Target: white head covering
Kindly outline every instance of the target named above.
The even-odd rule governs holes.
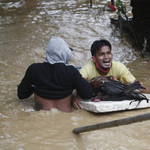
[[[53,37],[49,42],[47,46],[46,53],[46,59],[45,57],[44,62],[47,62],[51,64],[59,63],[63,63],[67,65],[68,65],[67,63],[69,62],[72,56],[72,52],[68,45],[67,44],[64,40],[58,37]]]

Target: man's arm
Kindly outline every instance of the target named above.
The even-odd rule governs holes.
[[[147,89],[141,89],[140,91],[141,93],[145,93],[150,94],[150,87],[142,84],[143,83],[140,83],[141,85],[142,86],[146,88]]]
[[[122,82],[126,82],[124,84],[128,85],[131,84],[131,83],[136,81],[136,79],[135,78],[127,68],[125,65],[122,65],[121,70],[122,70],[122,74],[120,79],[121,79]],[[142,86],[146,88],[147,89],[141,89],[140,92],[142,93],[146,93],[150,94],[150,87],[145,85],[141,82],[139,82],[141,85]]]
[[[29,67],[26,72],[24,77],[21,82],[18,86],[18,89],[17,94],[19,98],[20,99],[24,99],[30,97],[33,93],[33,87],[31,86],[30,77],[30,71],[31,67]]]
[[[74,79],[73,77],[74,84],[73,82],[74,86],[75,90],[76,88],[77,94],[77,95],[84,99],[91,99],[93,95],[93,90],[91,86],[87,80],[83,79],[83,78],[79,72],[79,71],[75,69],[73,73],[74,75]]]
[[[77,95],[77,92],[75,88],[72,93],[72,106],[76,109],[82,109],[82,107],[80,103],[79,104],[79,100],[83,100]]]
[[[72,106],[76,109],[82,109],[82,107],[79,102],[79,100],[86,99],[91,99],[93,95],[93,91],[91,86],[87,80],[83,78],[82,77],[80,73],[76,70],[74,73],[77,78],[76,77],[75,85],[76,89],[73,90],[72,95]]]
[[[30,97],[33,93],[33,89],[23,78],[22,82],[18,85],[18,92],[17,90],[18,94],[17,92],[19,99],[24,99]]]
[[[120,78],[116,78],[120,80],[119,81],[125,84],[129,84],[135,81],[136,81],[136,79],[125,65],[121,63],[117,63],[119,64],[115,67],[117,67],[118,77]],[[115,68],[114,69],[115,71]]]

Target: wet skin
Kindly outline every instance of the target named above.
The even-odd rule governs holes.
[[[109,46],[103,46],[98,52],[97,50],[95,57],[98,64],[101,68],[105,69],[109,69],[112,65],[113,54],[112,54],[110,49]],[[97,71],[102,75],[106,75],[104,73],[99,70]]]
[[[34,98],[35,102],[36,110],[48,110],[48,111],[52,108],[56,108],[61,111],[66,112],[70,112],[72,111],[71,104],[72,94],[71,94],[67,97],[62,99],[54,100],[52,99],[48,100],[50,99],[45,99],[40,97],[34,93]]]

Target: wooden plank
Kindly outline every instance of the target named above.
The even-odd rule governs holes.
[[[144,114],[136,116],[125,118],[111,121],[107,122],[105,122],[97,124],[91,125],[80,127],[73,129],[73,133],[78,134],[83,132],[92,131],[94,130],[107,128],[114,127],[122,125],[127,125],[129,124],[143,121],[148,120],[150,119],[150,113],[145,113],[147,114]]]

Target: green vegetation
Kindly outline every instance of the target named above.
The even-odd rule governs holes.
[[[117,0],[116,5],[118,15],[120,12],[123,14],[127,13],[126,12],[126,7],[121,0]]]

